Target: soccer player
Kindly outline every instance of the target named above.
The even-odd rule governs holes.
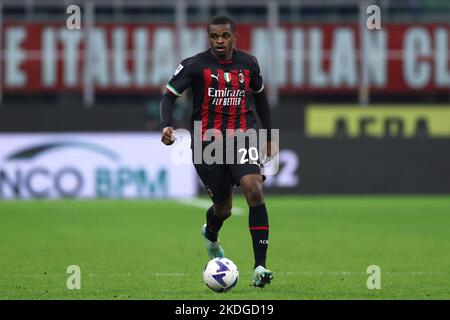
[[[237,35],[234,21],[226,16],[216,16],[208,23],[207,32],[210,45],[209,49],[182,61],[167,85],[167,92],[163,95],[160,105],[162,128],[162,142],[170,146],[174,141],[172,122],[172,114],[175,100],[188,88],[192,88],[193,100],[193,108],[191,126],[192,133],[195,121],[201,121],[201,136],[192,135],[192,139],[201,139],[202,148],[209,144],[204,135],[208,129],[216,130],[226,137],[226,130],[240,129],[244,132],[251,128],[255,128],[256,121],[249,103],[249,94],[253,92],[255,108],[264,129],[268,130],[266,148],[266,157],[273,157],[278,150],[270,135],[271,123],[270,111],[259,66],[255,57],[234,48]],[[232,203],[232,188],[239,185],[242,189],[249,207],[249,227],[252,239],[255,263],[254,262],[253,286],[262,288],[273,280],[273,274],[266,266],[266,254],[268,246],[269,227],[267,211],[263,196],[263,182],[265,178],[261,172],[261,162],[241,161],[231,164],[227,162],[208,164],[203,161],[199,163],[193,163],[214,204],[206,212],[206,224],[203,225],[202,232],[209,258],[224,257],[224,251],[218,238],[219,232],[225,220],[231,215]],[[235,153],[234,159],[240,159]]]

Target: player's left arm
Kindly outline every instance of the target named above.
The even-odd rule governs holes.
[[[274,156],[278,153],[278,148],[271,134],[272,127],[271,120],[271,115],[267,97],[263,89],[260,93],[254,93],[255,108],[258,115],[261,121],[262,127],[267,130],[267,155],[269,158]]]
[[[264,84],[258,63],[255,58],[253,70],[252,75],[250,81],[250,87],[253,91],[254,97],[255,109],[261,122],[263,128],[267,130],[267,156],[270,157],[274,156],[278,151],[278,149],[272,138],[271,134],[272,126],[271,117],[271,113],[267,97],[264,88]]]

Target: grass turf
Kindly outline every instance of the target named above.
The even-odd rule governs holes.
[[[450,299],[450,198],[442,196],[407,196],[279,197],[266,197],[271,229],[267,266],[275,272],[274,282],[263,290],[251,287],[253,257],[245,199],[236,197],[234,205],[244,209],[243,216],[233,216],[225,223],[220,236],[227,257],[233,260],[240,268],[240,279],[235,289],[225,294],[214,293],[203,284],[201,273],[207,259],[200,232],[206,210],[171,201],[122,201],[118,200],[74,201],[0,201],[0,299],[441,299]],[[81,269],[81,290],[67,290],[66,285],[68,265],[78,265]],[[369,276],[366,272],[368,265],[378,265],[381,269],[381,290],[369,290],[366,284]]]

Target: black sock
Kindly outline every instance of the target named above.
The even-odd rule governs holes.
[[[249,218],[249,227],[253,242],[253,247],[255,263],[254,267],[260,266],[266,267],[266,254],[268,246],[269,227],[268,220],[268,216],[266,208],[264,203],[260,205],[255,207],[250,207]]]
[[[219,232],[223,224],[223,220],[217,217],[214,213],[214,210],[212,205],[207,211],[206,218],[207,228],[206,226],[205,234],[206,238],[213,242],[217,241],[218,236],[218,232]]]

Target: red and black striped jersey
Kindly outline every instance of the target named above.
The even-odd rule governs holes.
[[[256,121],[252,111],[252,107],[249,103],[249,94],[253,92],[258,93],[265,89],[257,60],[254,56],[235,49],[234,48],[231,60],[218,60],[209,49],[184,60],[180,64],[166,87],[168,91],[177,96],[181,95],[186,89],[191,88],[193,96],[193,108],[191,120],[191,131],[195,121],[202,121],[201,127],[202,137],[207,129],[219,129],[224,135],[226,129],[241,129],[245,131],[249,128],[254,128]]]

